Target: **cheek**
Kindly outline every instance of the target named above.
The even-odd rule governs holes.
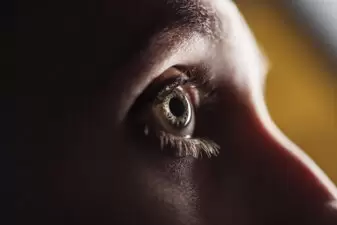
[[[195,160],[188,158],[175,159],[163,155],[160,149],[142,141],[145,137],[137,138],[128,132],[124,126],[112,128],[110,123],[101,123],[110,119],[97,111],[93,114],[77,117],[77,122],[72,124],[72,127],[66,130],[66,140],[63,144],[64,157],[53,164],[50,170],[50,187],[48,194],[52,208],[59,213],[70,212],[78,223],[98,224],[101,220],[110,221],[114,224],[133,224],[139,221],[150,224],[176,224],[177,220],[183,221],[194,217],[197,205],[197,196],[192,178]]]

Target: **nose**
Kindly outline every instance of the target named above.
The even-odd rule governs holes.
[[[276,224],[283,220],[283,224],[293,224],[328,225],[337,224],[337,208],[334,206],[337,201],[337,191],[336,187],[328,177],[310,157],[301,149],[288,139],[277,127],[269,115],[265,104],[261,101],[255,100],[253,102],[256,120],[260,131],[254,135],[259,135],[255,150],[263,159],[259,170],[265,170],[266,175],[265,179],[270,179],[273,185],[269,188],[275,187],[271,191],[273,195],[277,194],[278,196],[271,206],[275,208],[278,216],[284,219],[278,219]],[[274,186],[279,184],[279,188]]]
[[[222,101],[217,111],[218,115],[211,118],[224,118],[220,120],[208,118],[207,124],[213,123],[212,129],[221,146],[221,153],[214,161],[213,170],[216,184],[224,194],[220,198],[218,194],[214,199],[222,198],[219,202],[219,208],[231,208],[232,214],[248,218],[240,224],[276,224],[337,225],[337,190],[335,186],[316,164],[298,147],[293,143],[280,131],[272,120],[261,97],[255,97],[249,100],[238,97],[235,91],[224,91],[221,97]]]

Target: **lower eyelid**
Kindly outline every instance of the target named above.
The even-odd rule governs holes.
[[[213,156],[217,156],[219,153],[220,146],[218,145],[214,142],[208,139],[202,138],[193,138],[181,137],[170,134],[164,132],[160,132],[157,136],[159,140],[161,149],[163,150],[167,148],[167,147],[175,149],[174,155],[181,157],[186,156],[192,156],[195,158],[199,158],[197,157],[205,155],[209,158]]]

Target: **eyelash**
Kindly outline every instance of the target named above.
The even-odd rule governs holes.
[[[162,131],[155,134],[159,138],[160,144],[161,149],[163,150],[168,147],[174,148],[178,150],[177,155],[180,156],[185,156],[190,155],[196,158],[201,157],[205,154],[209,158],[212,156],[217,156],[219,153],[220,146],[213,141],[206,138],[195,138],[178,136]],[[177,87],[183,85],[188,85],[192,87],[196,88],[199,93],[201,92],[201,101],[199,107],[207,102],[214,97],[214,87],[211,86],[209,80],[207,80],[202,76],[196,76],[194,71],[188,70],[178,70],[182,72],[179,77],[186,75],[188,76],[188,80],[179,79],[171,85],[172,90]],[[149,131],[147,126],[145,126],[144,132],[146,136]],[[195,107],[195,103],[192,102],[193,107]]]
[[[180,156],[185,156],[190,155],[196,158],[201,157],[202,157],[203,153],[208,157],[210,158],[212,156],[217,156],[219,153],[220,146],[211,140],[203,138],[188,138],[176,136],[165,132],[161,131],[159,135],[160,143],[162,151],[165,147],[169,146],[168,147],[176,148],[178,151],[177,155]]]

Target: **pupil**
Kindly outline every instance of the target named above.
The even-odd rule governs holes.
[[[169,102],[169,108],[171,112],[175,117],[179,117],[183,115],[184,114],[186,109],[185,108],[184,104],[183,103],[179,98],[175,97],[173,97]]]

